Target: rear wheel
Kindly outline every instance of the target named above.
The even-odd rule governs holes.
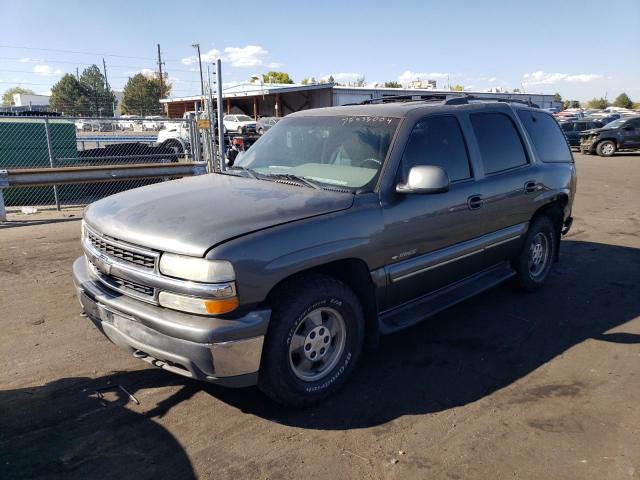
[[[524,244],[520,253],[513,263],[513,265],[517,273],[516,278],[521,288],[527,291],[532,292],[541,288],[546,280],[549,274],[556,254],[558,237],[554,224],[548,216],[538,216],[531,223]]]
[[[311,405],[331,395],[344,385],[361,352],[364,335],[364,319],[361,306],[355,294],[343,283],[330,277],[311,273],[282,286],[272,300],[273,313],[265,343],[258,382],[260,389],[277,402],[290,406],[299,407]]]
[[[614,142],[610,140],[604,140],[597,145],[596,151],[599,156],[606,157],[610,157],[614,155],[616,151],[616,146]]]

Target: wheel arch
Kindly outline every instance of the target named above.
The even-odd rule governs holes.
[[[294,273],[284,278],[271,288],[265,300],[268,305],[281,289],[285,287],[288,282],[295,282],[297,278],[311,273],[322,274],[333,278],[347,285],[354,293],[361,303],[365,320],[365,345],[370,348],[376,348],[379,339],[378,308],[376,289],[367,263],[359,258],[345,258],[314,266]]]
[[[546,216],[550,218],[556,228],[556,251],[554,261],[559,261],[560,239],[565,216],[565,210],[569,202],[569,196],[565,193],[559,193],[550,199],[548,202],[537,209],[532,216],[530,222],[541,216]]]
[[[178,143],[181,147],[183,151],[187,151],[187,144],[183,139],[179,138],[168,138],[161,143],[160,146],[165,147],[173,143]]]

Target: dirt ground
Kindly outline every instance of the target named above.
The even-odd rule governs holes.
[[[365,479],[473,479],[638,479],[640,473],[640,155],[623,155],[610,159],[576,155],[579,178],[574,227],[562,244],[561,257],[547,286],[540,293],[525,295],[506,284],[455,307],[410,330],[384,338],[378,351],[365,356],[348,386],[324,404],[306,411],[289,411],[272,403],[256,389],[230,390],[185,379],[151,367],[116,349],[80,313],[71,281],[71,263],[79,254],[80,210],[9,216],[11,221],[0,226],[0,478],[134,478]],[[119,384],[136,397],[139,406],[121,390],[106,391],[101,401],[94,390]]]

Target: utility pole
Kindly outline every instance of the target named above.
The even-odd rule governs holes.
[[[107,95],[109,94],[110,90],[110,88],[107,75],[106,62],[104,58],[102,59],[103,63],[103,72],[105,80],[105,88]],[[115,107],[114,109],[112,104],[112,115],[115,115]]]
[[[107,92],[109,92],[110,89],[107,76],[106,63],[104,57],[103,60],[103,72],[105,79],[105,87]]]
[[[196,44],[192,44],[192,47],[197,49],[199,68],[201,87],[201,94],[204,100],[205,89],[204,91],[204,84],[202,66],[200,49],[200,45],[201,44],[197,43]]]
[[[164,84],[162,66],[165,62],[162,62],[161,55],[160,44],[157,44],[158,65],[159,69],[160,89],[160,99],[164,98]]]
[[[222,171],[226,170],[225,155],[224,129],[223,116],[223,106],[222,83],[221,60],[219,57],[216,61],[216,73],[217,101],[218,133],[218,142],[221,172]]]

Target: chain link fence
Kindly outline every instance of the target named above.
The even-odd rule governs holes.
[[[132,167],[201,162],[213,163],[207,130],[198,129],[197,119],[193,116],[180,120],[151,116],[144,117],[124,116],[115,118],[75,117],[0,117],[0,172],[6,170],[11,178],[11,173],[42,172],[44,168],[57,172],[66,169],[80,171],[84,169],[105,171],[104,181],[94,182],[14,187],[10,183],[0,188],[8,212],[20,210],[24,207],[36,207],[40,209],[85,205],[100,198],[129,189],[170,179],[176,177],[160,177],[150,174],[150,178],[111,180],[108,172],[117,170],[122,176],[123,167]]]

